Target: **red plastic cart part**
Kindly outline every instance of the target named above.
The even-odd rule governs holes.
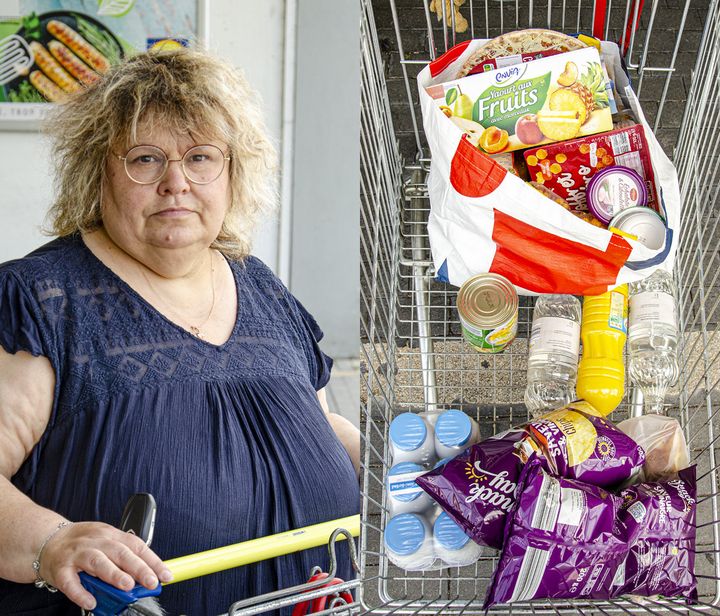
[[[313,614],[325,610],[328,603],[334,598],[339,596],[348,604],[352,603],[354,600],[350,592],[346,591],[341,592],[319,597],[312,601],[306,601],[296,604],[291,616],[305,616],[309,614]],[[309,583],[328,578],[328,574],[323,571],[312,576],[308,581]],[[345,583],[342,579],[337,578],[331,580],[319,588],[323,588]]]

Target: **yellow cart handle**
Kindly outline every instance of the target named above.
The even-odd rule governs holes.
[[[327,544],[333,532],[339,528],[346,529],[354,538],[360,535],[360,515],[354,515],[272,535],[198,553],[163,561],[174,576],[172,581],[162,584],[167,585],[284,555]]]

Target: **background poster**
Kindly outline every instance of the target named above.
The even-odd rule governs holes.
[[[85,84],[90,83],[100,74],[129,54],[155,47],[172,47],[203,38],[202,2],[198,0],[0,0],[0,121],[13,123],[42,119],[48,102],[59,102]]]

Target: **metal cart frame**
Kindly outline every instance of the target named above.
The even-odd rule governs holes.
[[[581,0],[469,0],[459,8],[470,24],[467,33],[458,34],[453,13],[445,5],[440,22],[430,10],[428,0],[363,0],[361,131],[361,322],[362,350],[363,498],[360,566],[362,574],[360,599],[367,614],[479,614],[489,580],[497,562],[497,552],[486,548],[476,566],[409,573],[388,562],[381,537],[388,515],[383,485],[389,465],[388,425],[396,413],[461,408],[478,419],[485,437],[528,419],[523,401],[528,335],[534,299],[521,297],[518,338],[502,355],[480,355],[463,343],[454,306],[457,289],[435,281],[426,228],[429,204],[425,182],[431,161],[422,132],[414,78],[422,67],[454,44],[468,38],[490,38],[506,31],[533,26],[570,32],[589,31],[599,17],[604,38],[627,44],[626,64],[645,112],[657,132],[682,117],[677,135],[666,136],[665,146],[677,166],[684,203],[675,273],[678,288],[680,380],[666,400],[667,413],[681,421],[698,474],[696,575],[700,602],[690,607],[678,600],[628,598],[602,602],[535,602],[496,607],[492,614],[720,614],[720,551],[717,460],[720,429],[720,338],[717,333],[720,314],[720,204],[718,200],[720,120],[720,9],[718,1],[662,0],[608,2],[604,21],[600,2]],[[632,414],[640,401],[629,386],[628,396],[612,417],[617,422]],[[690,84],[684,111],[668,97],[679,84]],[[683,72],[678,62],[679,54],[697,50],[695,69]],[[697,40],[685,28],[692,20],[705,23]]]

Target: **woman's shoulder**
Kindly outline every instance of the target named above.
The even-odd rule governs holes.
[[[286,287],[270,267],[259,258],[253,255],[249,255],[241,259],[231,260],[236,270],[243,273],[243,277],[248,283],[261,289],[269,287],[286,292]]]
[[[70,269],[81,253],[82,241],[79,236],[68,236],[55,239],[39,247],[23,257],[5,262],[0,264],[0,278],[8,278],[12,277],[29,284],[40,279],[46,280]]]

